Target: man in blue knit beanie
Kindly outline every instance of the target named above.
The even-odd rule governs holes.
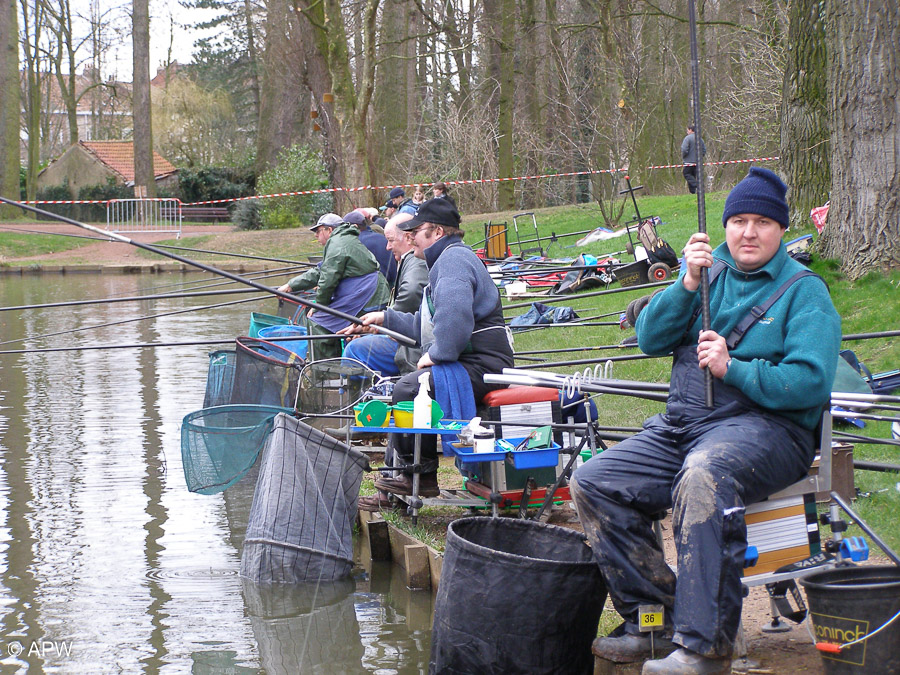
[[[647,420],[641,432],[589,460],[573,474],[570,491],[615,607],[625,621],[609,635],[594,641],[593,653],[614,662],[639,662],[651,657],[650,637],[638,629],[638,607],[644,604],[665,606],[666,637],[655,642],[668,657],[644,662],[643,675],[730,673],[732,653],[740,619],[742,600],[741,580],[747,541],[744,509],[806,476],[817,446],[815,430],[830,396],[840,341],[840,320],[823,281],[789,256],[781,240],[789,219],[785,184],[770,170],[754,167],[727,197],[723,219],[727,242],[712,250],[707,233],[692,235],[684,250],[685,268],[677,282],[654,296],[635,322],[639,346],[648,355],[674,355],[666,412]],[[677,576],[667,564],[652,528],[653,519],[670,508],[677,556]],[[702,268],[709,268],[711,331],[701,329],[699,288]],[[705,403],[705,369],[713,374],[713,408]]]

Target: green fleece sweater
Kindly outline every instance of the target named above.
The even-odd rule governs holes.
[[[816,277],[805,277],[794,283],[780,299],[747,332],[742,340],[730,354],[732,360],[723,382],[739,389],[758,405],[790,419],[808,429],[815,428],[830,394],[836,367],[841,336],[841,322],[824,283]],[[803,266],[789,257],[783,243],[774,257],[763,268],[747,273],[738,270],[725,243],[714,250],[714,257],[728,264],[710,287],[711,329],[725,338],[752,307],[762,303]],[[640,348],[648,355],[665,355],[681,344],[696,344],[701,326],[699,317],[689,326],[693,313],[700,305],[700,293],[688,291],[680,280],[654,297],[638,318],[636,329]]]

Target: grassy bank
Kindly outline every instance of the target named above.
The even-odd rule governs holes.
[[[815,260],[812,268],[827,280],[835,304],[842,317],[844,335],[891,330],[900,326],[900,303],[895,298],[900,289],[900,272],[873,274],[853,282],[842,277],[834,261]],[[583,359],[598,359],[598,355],[619,355],[635,352],[617,349],[588,351],[577,347],[616,345],[632,333],[613,326],[546,328],[516,335],[516,350],[542,352],[530,357],[550,363]],[[321,250],[306,229],[206,234],[161,242],[170,245],[304,261]],[[558,236],[588,230],[603,225],[596,205],[578,205],[534,210],[545,254],[558,257],[573,257],[584,251],[599,256],[624,249],[627,237],[619,237],[577,248],[579,236]],[[856,484],[866,496],[857,502],[858,511],[896,550],[900,550],[900,531],[895,524],[900,514],[898,475],[857,471]],[[690,195],[637,198],[642,217],[657,215],[663,220],[658,232],[678,252],[697,225],[696,199]],[[32,257],[85,245],[90,241],[66,237],[0,232],[0,255],[7,265]],[[602,424],[610,426],[639,426],[645,418],[660,411],[663,405],[634,398],[603,396],[597,398]],[[853,350],[874,373],[900,368],[900,342],[896,337],[844,342],[844,347]],[[629,301],[641,295],[643,291],[630,291],[589,298],[573,296],[566,303],[584,317],[622,313]],[[668,358],[614,363],[614,377],[650,381],[667,381],[670,365]],[[484,238],[484,224],[506,222],[509,228],[508,238],[514,253],[518,253],[513,217],[515,212],[469,215],[463,218],[467,242],[476,245]],[[725,192],[707,195],[707,226],[714,245],[725,241],[721,221]],[[855,444],[855,458],[900,464],[900,447]],[[890,437],[889,422],[868,422],[863,433],[875,438]],[[534,238],[531,216],[517,219],[520,239]],[[555,372],[569,375],[587,366],[559,365],[548,368]],[[225,259],[214,254],[183,253],[208,262]],[[520,359],[518,366],[541,366],[541,361]],[[630,203],[624,212],[626,221],[635,214]],[[523,308],[508,311],[507,318],[525,312]],[[626,263],[632,258],[623,252],[619,257]],[[811,233],[812,227],[788,236]],[[559,353],[553,351],[574,348],[578,351]],[[538,246],[537,242],[523,244],[527,248]],[[616,320],[616,315],[602,321]]]

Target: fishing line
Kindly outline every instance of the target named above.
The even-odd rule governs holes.
[[[150,300],[156,300],[177,299],[195,297],[215,296],[250,293],[261,289],[249,288],[204,291],[191,291],[183,293],[159,294],[136,296],[106,298],[87,300],[59,301],[61,302],[5,307],[0,307],[0,312],[10,311],[40,309],[63,307],[79,306]]]

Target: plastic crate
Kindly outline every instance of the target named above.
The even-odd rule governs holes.
[[[516,469],[524,469],[548,467],[552,467],[557,465],[559,461],[559,455],[560,445],[553,442],[550,447],[518,450],[511,453],[514,465]],[[506,440],[514,446],[523,441],[525,438],[510,438]]]
[[[308,335],[306,327],[289,325],[275,325],[261,328],[258,332],[258,337],[265,340],[274,337],[280,338],[287,337],[300,337]],[[274,343],[296,354],[303,359],[307,358],[309,340],[302,339],[297,340],[279,340]]]
[[[291,325],[290,319],[279,316],[255,312],[251,312],[250,326],[248,336],[254,338],[259,337],[259,331],[264,328],[275,326]]]

